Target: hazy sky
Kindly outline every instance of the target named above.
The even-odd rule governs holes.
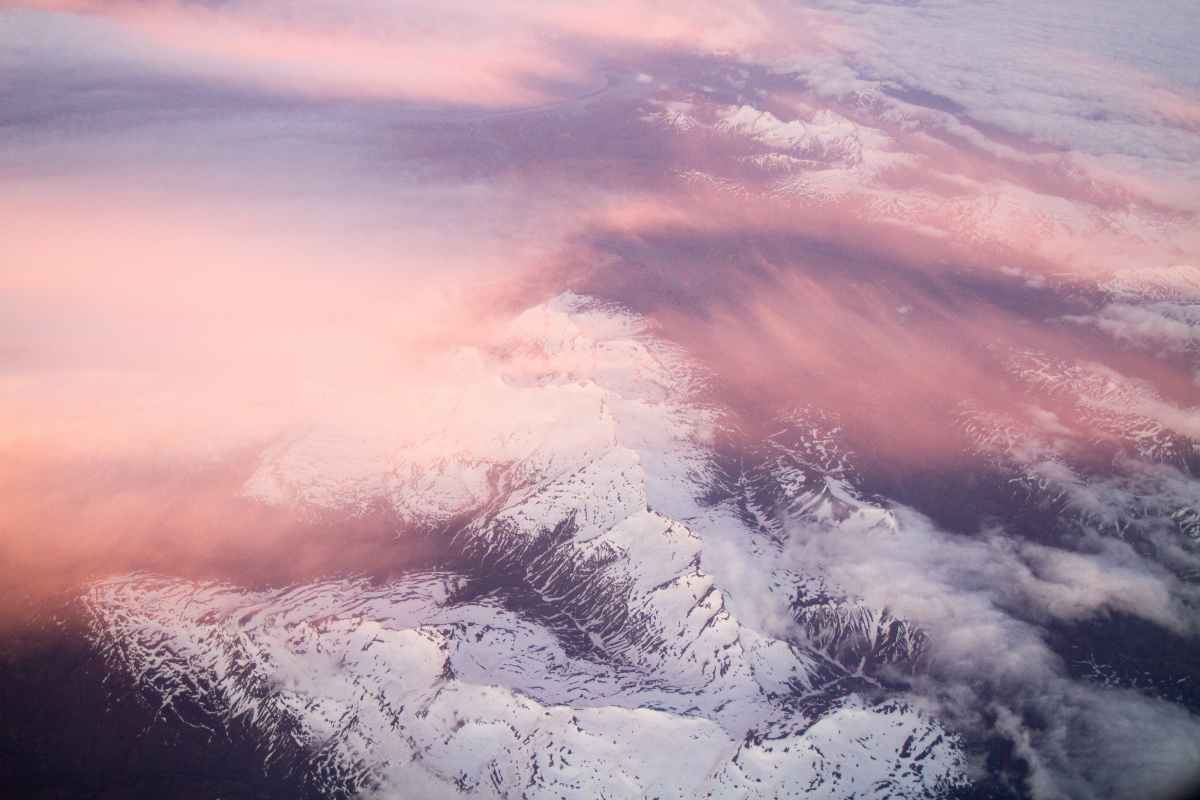
[[[450,356],[504,351],[503,326],[519,311],[568,290],[619,302],[639,313],[713,377],[705,399],[747,425],[802,402],[838,410],[853,446],[890,467],[953,470],[967,446],[948,419],[987,420],[1017,444],[1000,455],[994,435],[970,457],[1020,460],[1098,519],[1117,518],[1135,497],[1185,505],[1200,496],[1178,460],[1123,462],[1103,479],[1067,470],[1046,455],[1110,465],[1132,421],[1171,442],[1200,439],[1200,4],[1161,0],[1147,7],[1115,0],[866,2],[448,2],[287,0],[0,3],[0,524],[5,572],[56,587],[105,568],[172,567],[181,573],[220,573],[237,556],[269,562],[292,522],[252,505],[239,491],[264,448],[311,426],[353,424],[355,430],[457,430],[455,392],[471,394],[476,426],[510,424],[485,387],[543,368],[537,362],[485,380]],[[1101,538],[1073,550],[1007,544],[997,531],[963,542],[916,514],[906,541],[879,548],[798,535],[795,558],[943,633],[949,651],[1021,647],[1043,668],[1036,685],[1070,712],[1064,741],[1041,751],[1046,796],[1079,790],[1125,740],[1106,740],[1086,755],[1068,750],[1104,713],[1045,650],[1037,623],[1121,611],[1194,638],[1195,593],[1177,575],[1198,565],[1196,552],[1165,543],[1158,562]],[[1125,696],[1133,726],[1196,729],[1188,712]],[[306,577],[338,554],[316,546],[286,578]],[[1117,770],[1105,770],[1095,785],[1130,793]],[[940,677],[967,683],[961,660]]]

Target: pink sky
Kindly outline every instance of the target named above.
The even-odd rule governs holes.
[[[294,426],[353,409],[391,424],[409,386],[460,345],[488,346],[495,328],[515,312],[566,289],[610,295],[643,310],[729,386],[728,401],[829,402],[889,459],[953,461],[959,442],[941,434],[949,401],[967,397],[1018,410],[1029,400],[998,367],[997,348],[1029,348],[1102,362],[1151,384],[1185,418],[1196,403],[1194,370],[1182,358],[1108,339],[1096,328],[1061,321],[1079,295],[1094,303],[1122,271],[1200,264],[1196,185],[1169,167],[1197,123],[1197,90],[1109,57],[1065,51],[1057,57],[1078,93],[1001,97],[1009,108],[1024,103],[1028,131],[974,119],[973,95],[910,103],[897,88],[920,74],[875,79],[850,67],[860,61],[882,72],[896,56],[854,15],[787,10],[781,5],[620,3],[443,4],[433,16],[420,4],[368,4],[355,11],[330,3],[35,3],[4,6],[0,35],[18,42],[0,61],[16,74],[0,173],[0,216],[7,220],[1,277],[0,442],[11,454],[0,518],[9,563],[87,563],[101,551],[131,558],[172,509],[184,508],[172,558],[203,560],[207,545],[264,522],[237,500],[209,501],[235,484],[247,452]],[[1089,113],[1085,101],[1095,82],[1108,83],[1139,138],[1065,145],[1029,132]],[[188,499],[146,464],[214,470]],[[34,546],[49,527],[76,559]],[[67,498],[49,488],[74,475]],[[758,121],[737,128],[738,108]]]

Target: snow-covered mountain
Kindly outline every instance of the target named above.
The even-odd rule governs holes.
[[[1063,509],[1068,517],[1093,528],[1135,538],[1162,532],[1200,541],[1200,521],[1195,474],[1200,464],[1199,414],[1195,408],[1182,408],[1163,399],[1152,387],[1097,364],[1069,363],[1038,352],[1023,351],[1012,356],[1008,367],[1027,392],[1029,402],[1021,412],[988,410],[966,402],[959,419],[974,451],[1010,476],[1011,484],[1036,505]]]
[[[310,778],[335,795],[370,789],[427,796],[464,791],[499,797],[771,797],[817,790],[824,797],[918,797],[965,781],[965,759],[957,739],[919,711],[882,693],[873,673],[884,663],[916,664],[925,646],[920,629],[855,601],[781,558],[791,525],[818,526],[832,536],[898,525],[887,509],[860,496],[834,426],[807,413],[788,415],[766,441],[744,450],[736,470],[717,445],[734,423],[702,400],[706,377],[639,317],[612,305],[567,293],[518,316],[490,347],[459,352],[448,369],[397,402],[409,414],[393,428],[359,424],[352,414],[314,426],[268,451],[244,490],[249,496],[309,514],[354,515],[384,503],[399,522],[399,536],[440,536],[452,554],[456,570],[380,581],[341,579],[268,591],[136,574],[99,583],[86,596],[96,639],[114,669],[127,671],[166,712],[199,706],[207,724],[246,721],[268,738],[271,757],[306,760]]]

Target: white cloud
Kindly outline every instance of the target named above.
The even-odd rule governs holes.
[[[923,626],[930,636],[929,678],[917,678],[916,686],[943,715],[970,730],[980,731],[986,715],[998,715],[993,730],[1011,740],[1032,767],[1031,788],[1037,798],[1104,796],[1135,799],[1154,795],[1195,777],[1200,769],[1200,719],[1180,708],[1133,692],[1080,684],[1067,677],[1065,666],[1045,642],[1041,626],[1052,621],[1076,621],[1117,612],[1143,617],[1186,636],[1196,635],[1196,604],[1184,604],[1177,579],[1121,542],[1103,541],[1084,554],[1017,540],[996,529],[973,535],[947,533],[914,512],[898,508],[896,529],[820,530],[799,522],[792,526],[788,558],[799,567],[828,577],[829,584]],[[1031,726],[1021,717],[1034,710],[1041,722]]]
[[[1143,305],[1135,305],[1124,303],[1109,303],[1093,314],[1064,316],[1066,320],[1080,324],[1093,326],[1117,340],[1149,348],[1159,348],[1171,351],[1190,351],[1200,346],[1200,306],[1160,302]]]

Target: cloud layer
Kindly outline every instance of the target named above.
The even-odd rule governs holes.
[[[6,3],[0,9],[0,355],[0,577],[37,597],[128,570],[150,569],[188,581],[297,585],[394,559],[399,570],[433,557],[391,551],[402,475],[431,471],[468,494],[495,478],[480,465],[545,457],[503,433],[547,428],[572,445],[571,412],[621,369],[653,375],[674,357],[691,359],[686,390],[656,385],[648,396],[689,401],[655,423],[642,383],[597,402],[643,445],[687,429],[687,492],[662,479],[645,502],[696,529],[696,554],[754,633],[802,643],[807,635],[791,604],[797,596],[896,624],[930,649],[915,672],[902,657],[857,676],[880,690],[892,680],[962,735],[1006,739],[1026,769],[1013,791],[1038,797],[1169,796],[1197,771],[1197,699],[1118,676],[1109,686],[1076,670],[1060,633],[1124,677],[1104,649],[1104,625],[1131,620],[1199,664],[1200,496],[1200,92],[1195,3],[1165,0],[1149,11],[1118,2],[821,2],[493,4],[287,0]],[[521,312],[585,293],[662,344],[648,356],[609,329],[592,348],[577,329],[537,328],[553,352],[530,352],[510,327],[541,324]],[[302,494],[263,478],[271,464],[315,475],[330,516],[304,516]],[[843,463],[817,457],[818,419],[836,418]],[[653,474],[674,444],[645,448],[638,465]],[[779,431],[796,429],[813,440],[780,456]],[[787,475],[762,478],[766,450]],[[5,624],[21,624],[24,607],[6,603]]]

